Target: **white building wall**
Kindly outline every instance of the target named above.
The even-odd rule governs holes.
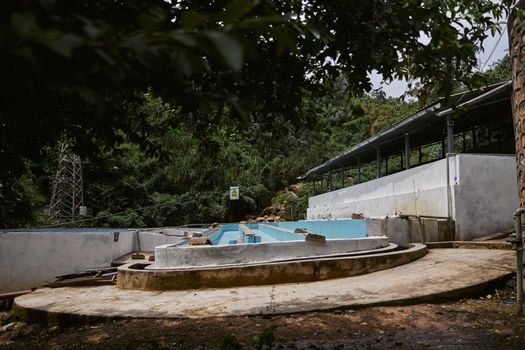
[[[361,213],[367,217],[382,217],[399,214],[427,215],[445,217],[449,216],[449,201],[451,216],[456,222],[456,239],[471,239],[478,236],[512,229],[512,212],[519,206],[515,159],[513,155],[461,154],[449,159],[450,201],[447,192],[447,168],[445,159],[353,186],[309,198],[309,207],[307,211],[307,220],[349,218],[354,213]]]

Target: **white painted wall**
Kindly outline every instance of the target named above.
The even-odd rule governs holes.
[[[350,218],[353,213],[361,213],[368,217],[380,217],[388,215],[405,214],[448,216],[446,176],[446,160],[440,160],[435,162],[353,186],[309,198],[309,206],[307,210],[307,219],[312,220],[319,219]],[[451,173],[455,173],[454,161],[450,161]]]
[[[119,233],[119,239],[115,243],[113,239],[113,232],[12,232],[0,233],[0,292],[16,291],[31,288],[52,280],[55,276],[60,275],[81,272],[89,268],[106,267],[110,266],[112,260],[132,252],[137,249],[137,241],[133,231],[124,231]],[[156,245],[175,243],[180,238],[147,232],[140,232],[139,238],[142,251],[153,251]]]
[[[428,215],[448,217],[448,208],[446,160],[438,161],[357,185],[309,198],[309,207],[307,211],[307,220],[349,218],[355,213],[361,213],[368,217],[383,217],[389,215],[402,214]],[[460,154],[449,159],[450,200],[452,217],[456,222],[456,239],[466,240],[492,233],[512,229],[513,225],[511,215],[519,205],[515,159],[514,155]]]

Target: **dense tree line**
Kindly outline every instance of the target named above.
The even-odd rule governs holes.
[[[96,150],[83,157],[84,193],[85,203],[102,219],[88,223],[92,225],[129,226],[157,226],[234,221],[240,220],[248,214],[255,215],[274,202],[283,202],[284,206],[295,205],[295,213],[286,210],[281,215],[300,217],[305,208],[307,196],[313,191],[310,185],[300,186],[295,192],[275,197],[278,192],[297,182],[297,178],[310,168],[395,121],[408,115],[418,104],[393,99],[370,97],[352,98],[340,81],[331,94],[318,98],[304,92],[304,113],[315,120],[315,126],[297,128],[283,121],[275,132],[261,129],[257,122],[245,127],[230,128],[224,127],[209,128],[206,142],[202,142],[193,130],[173,123],[174,119],[183,118],[183,112],[147,92],[136,101],[126,106],[129,120],[135,120],[136,133],[147,139],[147,146],[122,132],[121,141],[108,148],[102,141],[93,140]],[[49,179],[56,168],[56,151],[49,147],[43,158],[44,162],[32,162],[18,184],[18,189],[23,196],[20,201],[20,209],[13,218],[13,225],[34,224],[45,224],[42,208],[49,203]],[[241,187],[240,201],[229,201],[228,188],[235,185]],[[142,207],[149,207],[143,210],[107,217],[111,213],[121,212]],[[79,141],[68,135],[72,144]]]
[[[48,200],[48,177],[53,171],[57,141],[72,137],[74,150],[85,161],[86,201],[98,214],[168,202],[172,205],[160,205],[151,210],[119,217],[115,225],[162,225],[193,221],[232,220],[265,207],[275,191],[293,182],[297,175],[345,147],[387,125],[396,116],[376,117],[366,113],[366,99],[354,100],[371,88],[368,73],[375,69],[387,78],[420,79],[420,95],[432,88],[437,94],[449,94],[457,83],[469,87],[482,82],[475,75],[476,49],[490,30],[497,31],[498,21],[506,16],[511,0],[495,3],[490,0],[470,2],[448,0],[414,1],[270,1],[230,0],[165,2],[161,0],[116,2],[112,1],[24,0],[0,4],[0,79],[5,87],[0,90],[0,225],[5,226],[29,225],[35,222],[35,214]],[[244,187],[245,197],[232,209],[223,190],[233,182]],[[394,112],[406,109],[404,105],[391,108]]]

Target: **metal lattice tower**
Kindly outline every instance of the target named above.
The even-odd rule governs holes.
[[[60,144],[58,169],[51,179],[52,194],[49,209],[49,216],[48,221],[53,224],[74,221],[79,217],[80,206],[83,206],[83,187],[81,161],[79,157],[70,150],[67,141]]]

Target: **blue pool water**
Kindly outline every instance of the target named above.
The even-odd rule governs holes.
[[[293,233],[296,228],[304,228],[311,232],[324,235],[327,239],[342,238],[363,238],[367,236],[365,220],[357,219],[351,220],[310,221],[276,222],[278,223],[251,224],[245,225],[256,234],[255,243],[263,242],[285,241],[296,240],[304,240],[304,235]],[[221,245],[236,244],[244,236],[238,224],[225,224],[209,238],[213,245]],[[244,243],[254,243],[252,240]]]

